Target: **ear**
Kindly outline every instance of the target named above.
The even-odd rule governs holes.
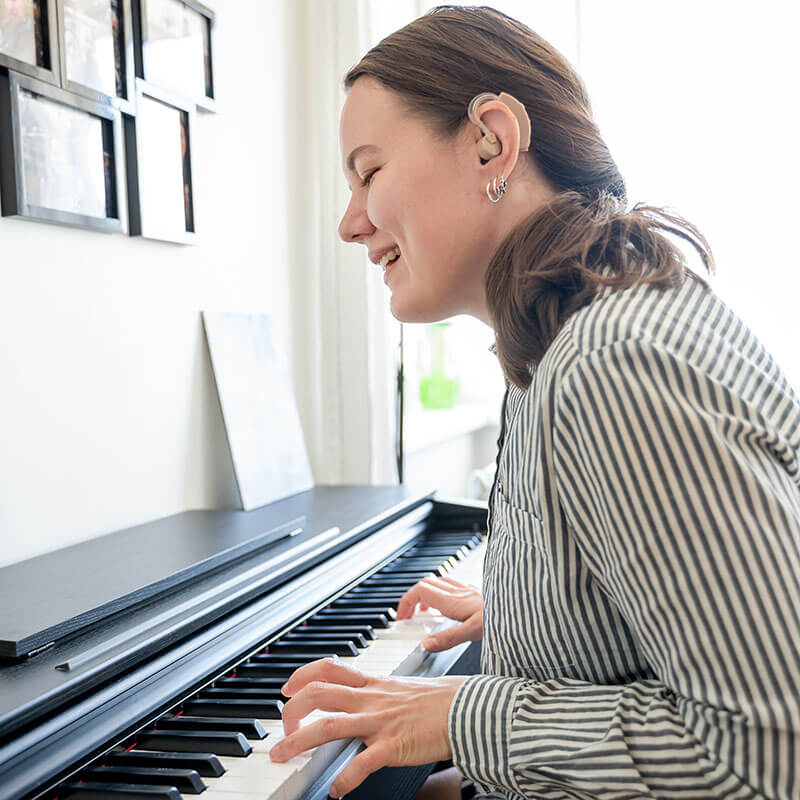
[[[509,177],[517,163],[520,150],[521,133],[518,120],[506,104],[498,100],[490,100],[478,106],[476,113],[481,122],[494,134],[501,146],[500,153],[487,159],[486,166],[491,165],[489,171],[494,175],[502,174],[505,178]],[[476,158],[480,158],[477,145],[484,135],[480,127],[473,125]]]

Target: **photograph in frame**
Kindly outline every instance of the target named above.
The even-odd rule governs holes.
[[[57,85],[59,79],[56,35],[55,0],[0,0],[0,65],[21,73]]]
[[[194,232],[194,219],[192,195],[191,158],[189,124],[189,114],[185,111],[180,111],[181,158],[181,166],[183,182],[183,195],[185,224],[187,232]]]
[[[0,140],[12,143],[1,155],[3,214],[112,232],[127,232],[122,168],[121,116],[119,111],[109,106],[94,103],[28,77],[13,74],[0,77]]]
[[[110,0],[61,0],[63,12],[65,69],[64,76],[65,80],[79,83],[108,96],[116,96],[121,88],[116,67],[120,52],[118,36],[119,31],[118,10]],[[118,19],[115,25],[114,16]]]
[[[42,97],[27,90],[19,90],[20,141],[23,167],[23,188],[27,204],[97,218],[107,216],[105,169],[110,155],[104,151],[102,119]]]
[[[127,113],[135,113],[132,100],[133,90],[133,38],[130,0],[57,0],[59,24],[59,47],[62,84],[63,88],[90,98],[104,101],[108,99]]]
[[[43,38],[41,29],[42,25],[40,3],[35,0],[1,0],[0,5],[0,53],[33,65],[40,63],[40,57],[43,57]]]
[[[192,173],[191,136],[193,115],[190,101],[183,101],[138,81],[136,120],[126,119],[126,137],[128,149],[128,180],[131,203],[131,234],[166,241],[191,244],[195,238],[195,223]],[[130,146],[133,139],[135,147]]]
[[[142,0],[142,41],[144,76],[147,82],[184,97],[193,99],[201,107],[212,109],[214,99],[212,37],[213,13],[196,3],[179,0]]]

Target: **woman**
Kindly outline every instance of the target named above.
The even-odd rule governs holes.
[[[341,117],[341,147],[352,196],[339,228],[343,240],[365,245],[376,264],[386,253],[401,254],[385,268],[395,318],[425,323],[468,312],[495,328],[497,355],[508,381],[496,481],[492,492],[483,597],[452,582],[428,578],[401,600],[398,617],[409,617],[418,603],[430,604],[464,623],[428,647],[435,650],[483,637],[482,675],[421,680],[372,678],[329,660],[298,669],[286,685],[285,738],[270,753],[278,761],[330,739],[361,737],[368,746],[337,776],[330,794],[343,796],[381,766],[451,760],[482,796],[541,798],[799,798],[800,780],[800,404],[775,363],[743,325],[689,269],[667,233],[693,244],[709,270],[713,263],[706,242],[691,224],[656,208],[626,208],[625,184],[596,128],[582,82],[559,53],[526,27],[491,9],[439,7],[383,40],[346,75],[347,98]],[[348,712],[299,728],[299,720],[314,709]]]

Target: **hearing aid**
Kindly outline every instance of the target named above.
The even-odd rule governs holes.
[[[499,95],[489,92],[476,95],[471,101],[468,108],[468,116],[483,132],[483,136],[478,143],[478,154],[485,161],[501,153],[502,146],[496,135],[489,129],[477,115],[476,111],[480,105],[491,100],[498,100],[506,105],[517,119],[520,131],[520,151],[527,151],[530,145],[531,133],[531,121],[525,108],[515,97],[503,91]]]

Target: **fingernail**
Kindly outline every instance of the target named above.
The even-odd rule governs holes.
[[[280,691],[283,695],[287,696],[286,691],[288,686],[288,682],[284,683],[280,690]]]
[[[422,640],[422,645],[426,650],[430,650],[430,648],[436,644],[436,640],[434,636],[429,636]]]
[[[334,783],[330,787],[329,792],[329,796],[332,798],[339,798],[340,796],[338,790],[338,789]]]

